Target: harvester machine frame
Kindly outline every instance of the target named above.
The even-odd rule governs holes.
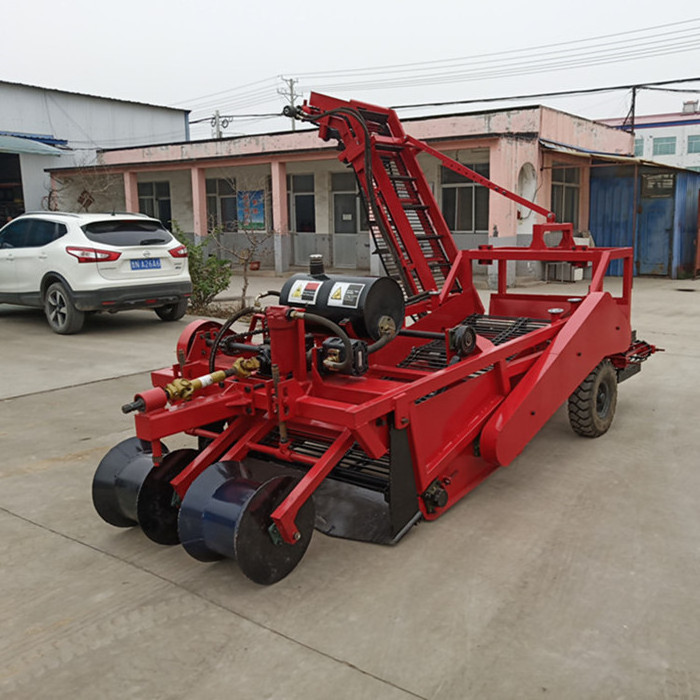
[[[272,584],[290,573],[303,556],[315,527],[329,535],[394,544],[418,521],[438,518],[500,466],[509,465],[566,400],[573,429],[583,436],[596,437],[608,431],[615,411],[618,382],[632,375],[656,348],[635,338],[630,326],[633,251],[628,248],[596,248],[575,244],[571,223],[556,223],[553,213],[508,191],[406,134],[393,110],[312,94],[303,107],[287,113],[318,126],[320,138],[338,140],[339,159],[355,172],[365,200],[371,233],[386,274],[380,278],[327,275],[319,258],[312,259],[310,271],[291,276],[272,305],[244,308],[224,323],[202,320],[188,324],[177,344],[175,365],[152,373],[152,388],[139,394],[122,410],[135,412],[136,435],[113,448],[100,463],[93,481],[93,502],[102,519],[115,526],[139,525],[150,539],[163,544],[181,543],[189,554],[202,561],[233,557],[251,580]],[[479,246],[476,250],[458,250],[416,157],[421,153],[433,154],[446,166],[543,216],[528,247]],[[592,270],[588,293],[582,296],[510,293],[507,286],[507,261],[565,262]],[[475,265],[495,265],[499,282],[485,310],[472,278]],[[602,288],[606,271],[612,260],[623,260],[622,291],[617,297]],[[181,432],[197,438],[197,448],[168,451],[163,440]],[[560,236],[556,245],[547,246],[549,233]],[[244,330],[234,324],[245,318]]]

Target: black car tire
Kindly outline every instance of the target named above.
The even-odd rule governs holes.
[[[159,318],[165,321],[176,321],[181,319],[186,314],[188,303],[187,299],[181,299],[179,302],[165,306],[156,308],[155,311]]]
[[[568,403],[569,418],[572,429],[581,436],[594,438],[602,435],[607,432],[611,425],[614,417],[617,399],[617,375],[615,369],[609,360],[604,360],[593,370],[570,397]]]
[[[66,335],[77,333],[82,329],[85,318],[84,312],[76,309],[64,285],[58,281],[48,286],[44,301],[44,310],[50,328],[58,334]]]

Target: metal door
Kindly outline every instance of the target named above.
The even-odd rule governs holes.
[[[668,276],[670,271],[671,241],[672,237],[674,213],[674,197],[642,198],[641,200],[641,212],[639,217],[636,261],[637,273],[643,275],[651,275]]]
[[[592,172],[590,180],[590,211],[589,226],[596,246],[611,247],[634,246],[635,230],[634,208],[635,204],[635,184],[632,170],[609,167],[601,167]],[[623,273],[623,261],[615,260],[610,263],[607,274],[620,277]]]
[[[334,224],[333,247],[333,266],[340,268],[348,268],[355,269],[357,265],[357,202],[355,194],[347,193],[333,193]]]

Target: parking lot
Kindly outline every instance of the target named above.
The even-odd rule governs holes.
[[[700,281],[643,279],[635,281],[633,324],[640,337],[667,350],[650,358],[640,374],[620,386],[616,418],[610,432],[595,441],[578,437],[570,430],[565,408],[560,409],[511,467],[501,469],[439,520],[418,525],[394,548],[334,539],[316,533],[299,568],[272,587],[260,587],[243,576],[231,560],[204,565],[177,547],[158,547],[136,529],[116,529],[102,522],[93,510],[90,493],[93,472],[107,450],[133,433],[133,419],[118,409],[149,384],[149,370],[174,363],[176,339],[191,317],[172,323],[161,323],[151,311],[90,318],[82,334],[61,337],[51,333],[41,312],[0,305],[0,352],[4,377],[0,387],[0,469],[1,577],[0,696],[16,699],[175,698],[295,699],[419,698],[434,700],[538,698],[611,699],[700,698],[700,608],[697,591],[700,580],[700,441],[697,374],[700,357]],[[577,285],[549,284],[547,292],[573,294]],[[274,289],[274,279],[259,284]]]

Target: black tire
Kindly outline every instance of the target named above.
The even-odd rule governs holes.
[[[602,435],[607,432],[611,425],[614,417],[617,399],[617,373],[609,360],[604,360],[585,379],[569,398],[568,403],[569,420],[573,430],[581,436],[594,438]]]
[[[159,318],[164,321],[176,321],[181,319],[186,314],[188,303],[187,299],[181,299],[179,302],[165,306],[156,308],[155,311]]]
[[[56,333],[65,335],[77,333],[82,329],[85,318],[85,313],[75,308],[65,287],[61,282],[55,282],[48,287],[44,301],[44,311],[50,328]]]

